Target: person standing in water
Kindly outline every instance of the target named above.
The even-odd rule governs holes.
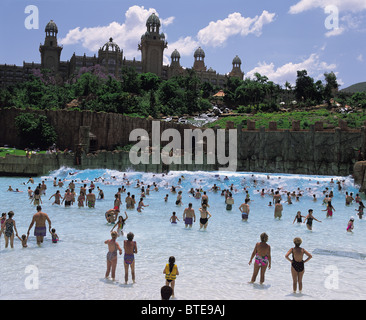
[[[109,240],[104,241],[106,242],[104,243],[108,245],[107,262],[107,268],[105,276],[106,279],[109,279],[109,275],[111,272],[112,279],[114,282],[115,278],[115,274],[117,263],[117,252],[118,250],[120,255],[122,254],[122,250],[116,240],[117,236],[117,232],[112,230],[111,235],[111,239]]]
[[[303,223],[306,223],[306,227],[307,225],[308,230],[312,230],[312,224],[313,220],[320,222],[323,222],[318,220],[312,215],[313,211],[312,209],[309,209],[308,214],[305,219]]]
[[[133,241],[134,235],[131,231],[127,235],[127,240],[124,240],[124,252],[125,250],[124,259],[125,279],[125,284],[127,284],[128,280],[128,271],[130,265],[131,267],[132,282],[135,283],[135,263],[134,254],[137,253],[137,246],[136,241]]]
[[[265,274],[266,270],[271,268],[271,249],[269,245],[267,243],[268,239],[268,235],[266,233],[262,233],[260,236],[261,241],[256,244],[251,256],[249,263],[250,266],[254,257],[255,257],[255,261],[253,273],[250,283],[254,283],[258,274],[259,271],[261,271],[260,278],[260,284],[263,284],[265,280]]]
[[[183,221],[185,222],[185,226],[187,229],[188,225],[191,229],[193,223],[196,219],[194,209],[192,207],[192,203],[189,203],[188,208],[185,209],[183,215]]]
[[[275,220],[277,218],[280,220],[282,216],[283,207],[281,203],[280,204],[280,200],[277,200],[275,205],[274,216]]]
[[[242,219],[243,221],[247,221],[248,219],[249,213],[250,211],[249,204],[248,204],[250,200],[249,199],[245,199],[245,203],[244,203],[241,205],[240,205],[239,209],[242,214]]]
[[[167,264],[166,265],[163,271],[163,274],[165,274],[166,284],[166,286],[170,286],[172,289],[172,298],[174,298],[174,291],[176,276],[180,274],[179,273],[177,265],[175,263],[175,257],[173,256],[172,255],[169,259],[169,263]]]
[[[213,217],[212,216],[207,210],[207,205],[203,204],[202,206],[203,207],[199,209],[200,213],[200,229],[204,228],[204,230],[206,230],[208,223],[209,218]]]
[[[51,229],[51,221],[46,213],[42,212],[41,210],[42,210],[41,206],[37,206],[37,213],[33,215],[33,218],[30,225],[28,229],[27,235],[29,236],[30,231],[34,224],[35,224],[35,228],[34,233],[37,239],[37,245],[39,245],[44,242],[43,241],[44,236],[46,236],[46,221],[48,222],[49,226],[49,232]]]
[[[15,220],[13,220],[14,213],[13,211],[9,211],[8,214],[8,219],[6,219],[4,225],[5,229],[4,233],[5,241],[5,248],[7,248],[10,240],[10,244],[11,248],[13,248],[14,238],[14,229],[17,237],[18,237],[18,234],[16,226]]]
[[[327,206],[325,210],[321,210],[323,211],[326,211],[327,212],[326,217],[329,218],[327,217],[332,217],[333,215],[333,211],[335,211],[334,207],[332,206],[331,201],[328,201],[328,202]]]
[[[312,257],[312,255],[304,249],[300,247],[300,246],[302,242],[301,238],[297,237],[293,240],[295,247],[290,249],[285,256],[286,259],[291,262],[291,272],[293,280],[293,292],[296,293],[297,289],[297,284],[300,292],[301,294],[302,288],[302,281],[304,273],[304,264],[309,261]],[[304,253],[308,257],[304,262],[303,257]],[[290,254],[292,254],[292,261],[289,257]]]
[[[354,226],[354,219],[355,218],[351,217],[348,223],[347,227],[346,231],[347,229],[347,232],[353,232]]]

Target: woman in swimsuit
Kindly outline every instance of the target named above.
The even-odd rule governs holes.
[[[125,279],[125,284],[127,284],[128,278],[128,271],[130,265],[131,267],[131,272],[133,283],[135,283],[135,265],[134,254],[137,253],[137,246],[136,241],[133,241],[134,235],[131,231],[127,235],[127,240],[124,240],[124,248],[125,252],[124,257]]]
[[[10,244],[11,248],[13,248],[14,234],[14,229],[18,237],[18,233],[16,228],[16,224],[14,220],[12,218],[14,215],[13,211],[9,211],[8,214],[8,218],[5,222],[5,229],[4,233],[5,239],[5,248],[7,248],[10,240]]]
[[[331,201],[328,201],[328,204],[326,209],[321,211],[325,211],[327,212],[326,217],[329,218],[327,217],[332,217],[333,215],[333,211],[335,211],[334,207],[332,206]]]
[[[293,291],[295,294],[297,289],[297,285],[298,283],[300,294],[302,290],[302,280],[304,273],[304,264],[312,258],[312,255],[304,249],[299,247],[300,246],[302,242],[301,238],[296,237],[294,240],[295,247],[290,249],[285,256],[286,259],[291,262],[292,268],[291,266],[291,270],[293,281]],[[308,256],[308,257],[304,262],[303,257],[304,254]],[[290,254],[292,254],[292,261],[289,257]]]
[[[115,279],[115,274],[117,263],[117,251],[118,249],[120,255],[122,254],[122,250],[116,240],[117,236],[117,232],[114,231],[110,234],[112,239],[108,240],[105,241],[105,244],[108,244],[108,248],[109,250],[107,254],[107,268],[105,276],[106,279],[110,278],[109,277],[110,271],[111,273],[113,282]]]
[[[298,223],[302,223],[302,218],[307,218],[304,216],[302,216],[300,211],[298,211],[297,214],[294,219],[293,224],[294,224],[296,220],[297,222]]]
[[[60,199],[63,199],[61,195],[59,190],[57,190],[55,194],[52,195],[49,199],[50,201],[52,197],[55,197],[55,201],[51,204],[53,205],[55,204],[60,205],[61,203]]]
[[[118,221],[113,227],[111,230],[111,232],[113,231],[116,226],[117,226],[117,233],[118,237],[122,235],[123,237],[123,228],[125,224],[125,223],[128,218],[126,211],[125,212],[126,217],[125,219],[121,216],[118,217]]]
[[[362,201],[360,201],[359,204],[359,208],[354,210],[358,212],[357,214],[359,217],[359,219],[362,219],[362,217],[364,213],[364,211],[363,213],[365,207]]]
[[[137,207],[137,211],[140,212],[142,211],[143,207],[147,207],[150,205],[145,205],[143,202],[143,198],[140,198],[140,200]]]
[[[312,215],[313,211],[312,209],[309,209],[309,213],[306,217],[303,223],[306,223],[308,230],[312,230],[312,224],[313,220],[315,220],[319,222],[323,222],[318,220]]]
[[[258,274],[259,270],[261,271],[260,278],[260,284],[263,284],[265,279],[265,273],[268,266],[268,269],[272,268],[271,267],[271,249],[269,245],[267,243],[268,239],[268,235],[266,233],[262,233],[260,236],[261,241],[256,244],[250,259],[249,264],[250,265],[251,264],[254,257],[255,257],[255,261],[253,274],[250,283],[254,283]]]

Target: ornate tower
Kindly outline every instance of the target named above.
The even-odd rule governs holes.
[[[40,46],[39,50],[41,54],[41,68],[49,69],[55,72],[59,70],[61,52],[63,48],[57,45],[57,36],[58,30],[57,26],[52,19],[46,26],[45,31],[46,35],[45,39],[44,44]]]
[[[107,74],[112,74],[117,77],[118,77],[121,70],[123,52],[118,45],[114,42],[112,38],[110,38],[108,42],[104,44],[104,46],[99,49],[98,54],[98,62],[104,67]]]
[[[194,62],[193,69],[197,71],[206,71],[207,68],[206,67],[204,62],[205,54],[205,53],[201,47],[200,47],[195,51],[194,56],[195,60]]]
[[[184,70],[180,64],[180,54],[176,48],[172,53],[171,56],[171,64],[169,70],[169,74],[170,78],[171,76],[182,75],[184,72]]]
[[[165,40],[165,36],[163,33],[159,34],[160,25],[160,19],[153,13],[147,20],[146,24],[147,30],[145,34],[141,38],[141,42],[138,46],[138,49],[141,50],[141,54],[142,72],[150,72],[162,77],[163,61],[163,53],[165,48],[167,48],[167,43]]]
[[[244,72],[242,72],[241,67],[241,62],[240,58],[236,55],[232,62],[233,67],[231,72],[229,74],[230,77],[236,77],[240,79],[243,79],[244,75]]]

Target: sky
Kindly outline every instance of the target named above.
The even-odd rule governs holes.
[[[0,0],[0,64],[24,65],[22,61],[40,63],[39,45],[44,42],[46,25],[52,18],[58,26],[58,43],[63,46],[61,61],[70,60],[72,54],[92,56],[112,37],[122,50],[127,60],[141,60],[138,44],[146,29],[146,20],[153,12],[159,16],[162,25],[159,31],[164,32],[169,47],[164,51],[164,64],[170,64],[170,55],[176,48],[181,54],[180,62],[183,67],[192,68],[194,60],[193,53],[199,46],[205,51],[205,65],[223,75],[231,71],[233,58],[238,55],[242,62],[241,67],[247,77],[252,78],[256,72],[283,86],[287,81],[294,85],[296,80],[297,70],[305,70],[316,80],[324,80],[324,73],[334,72],[342,89],[366,79],[366,0],[264,0],[258,1],[236,0],[186,0],[182,1],[150,0],[133,1],[123,0]]]

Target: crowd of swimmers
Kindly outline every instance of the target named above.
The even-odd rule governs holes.
[[[133,184],[124,173],[122,187],[118,188],[113,201],[113,208],[105,211],[105,220],[113,226],[110,232],[111,238],[104,242],[108,247],[106,259],[107,263],[105,278],[115,280],[118,253],[124,252],[123,258],[125,274],[125,284],[127,284],[130,269],[133,283],[135,283],[135,254],[137,254],[137,245],[132,232],[127,233],[126,238],[123,242],[123,250],[117,240],[118,238],[124,236],[124,227],[128,218],[127,210],[137,210],[140,214],[148,205],[143,202],[151,191],[158,191],[160,186],[154,181],[150,186],[137,179],[134,186],[140,194],[140,200],[136,201],[135,196],[126,190]],[[4,234],[6,248],[10,245],[13,249],[15,236],[21,241],[22,247],[26,249],[30,230],[35,226],[34,234],[38,245],[42,244],[47,232],[46,223],[53,243],[57,243],[59,239],[55,229],[51,227],[52,222],[46,213],[42,211],[42,197],[46,196],[47,184],[43,180],[34,190],[29,185],[27,191],[30,202],[35,206],[37,211],[34,215],[26,234],[19,236],[17,229],[13,211],[1,215],[1,223],[0,236]],[[59,179],[55,177],[52,184],[56,188],[63,188],[66,183],[68,184],[63,195],[58,189],[47,200],[53,199],[52,205],[72,206],[76,203],[78,207],[95,208],[96,200],[104,200],[104,191],[94,184],[98,182],[109,184],[103,177],[97,178],[92,181]],[[222,193],[227,211],[232,211],[234,203],[233,193],[239,193],[238,187],[230,184],[225,190],[215,184],[205,192],[202,187],[192,188],[188,191],[190,196],[201,201],[201,205],[199,209],[199,220],[200,230],[207,230],[208,222],[212,215],[209,211],[209,198],[207,192]],[[271,268],[271,250],[266,233],[261,233],[260,240],[255,246],[249,261],[250,266],[254,258],[253,274],[250,283],[254,283],[260,271],[260,284],[264,283],[266,270]],[[304,264],[312,258],[311,254],[299,246],[302,242],[301,238],[297,237],[293,241],[295,246],[288,251],[285,257],[291,264],[291,272],[293,280],[293,290],[302,290],[302,280],[304,273]],[[291,192],[280,188],[275,189],[258,189],[254,191],[262,197],[269,196],[271,201],[267,205],[274,208],[274,219],[281,219],[283,210],[282,197],[286,199],[284,203],[292,204],[304,195],[304,191],[299,188]],[[175,279],[179,274],[174,255],[171,256],[163,271],[167,283],[161,288],[162,298],[174,296]],[[292,223],[305,223],[308,229],[312,230],[313,221],[322,222],[313,216],[313,209],[309,209],[306,217],[298,210]],[[164,187],[169,190],[171,195],[176,195],[176,206],[183,206],[183,191],[179,190],[184,179],[182,175],[175,186],[165,183]],[[331,218],[336,210],[332,204],[333,193],[332,188],[326,187],[323,191],[326,217]],[[250,212],[250,195],[248,191],[249,187],[244,185],[245,200],[238,207],[243,221],[248,221]],[[184,210],[182,219],[186,228],[191,228],[196,221],[196,215],[191,201]],[[352,193],[345,192],[345,203],[348,207],[354,202],[358,204],[357,214],[362,220],[364,205],[358,193],[354,198]],[[354,226],[354,217],[350,217],[346,228],[346,232],[353,232]],[[180,220],[174,211],[171,215],[169,220],[171,224],[177,224]],[[126,193],[125,201],[126,207],[122,216],[121,212],[122,198],[122,193]],[[338,191],[342,190],[344,181],[336,181]],[[317,201],[316,194],[312,194],[311,188],[306,189],[312,196],[313,201]],[[258,183],[253,174],[252,179],[253,186],[257,188]],[[34,179],[30,177],[24,185],[34,184]],[[79,195],[75,193],[77,183],[81,185]],[[9,186],[8,192],[22,192]],[[166,194],[163,201],[167,202],[170,194]],[[194,179],[194,182],[199,184],[203,180]],[[330,185],[334,187],[335,183],[331,178]],[[229,181],[227,175],[223,181]],[[304,261],[303,255],[308,256]],[[292,254],[292,259],[288,258]]]

